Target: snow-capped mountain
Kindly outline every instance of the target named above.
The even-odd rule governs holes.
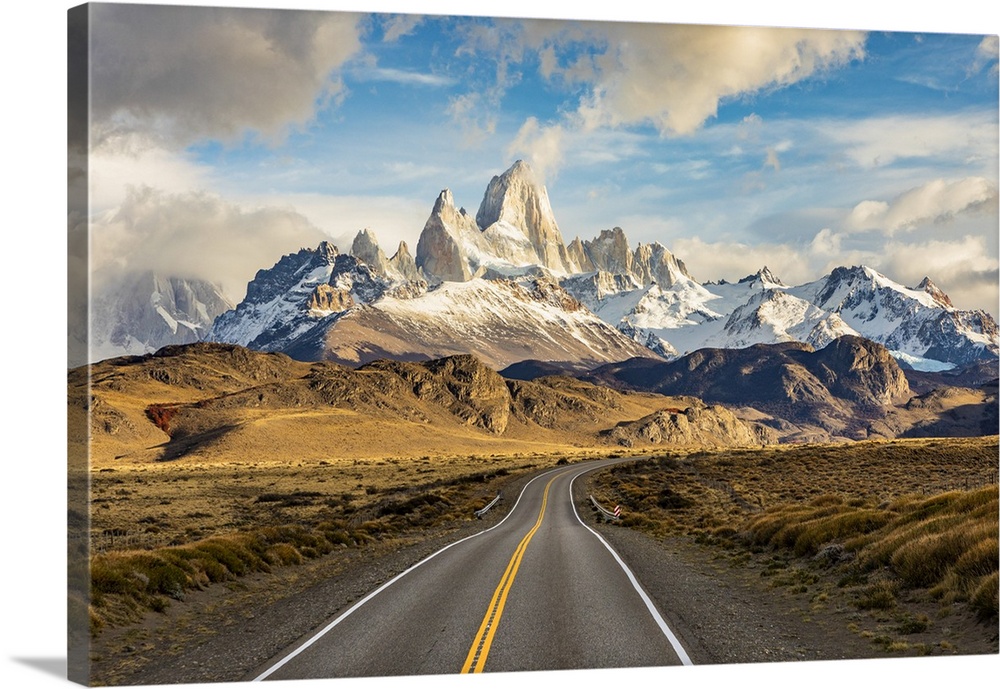
[[[113,275],[98,275],[91,299],[89,340],[91,361],[117,356],[146,354],[169,344],[186,344],[201,340],[211,327],[216,317],[234,307],[217,286],[202,280],[162,276],[150,270]]]
[[[577,363],[615,361],[635,355],[672,359],[706,347],[729,349],[796,341],[821,349],[842,336],[861,336],[886,346],[898,360],[916,369],[940,370],[998,356],[997,325],[986,312],[958,310],[928,278],[911,290],[866,267],[838,268],[817,281],[797,286],[786,285],[766,267],[736,283],[696,281],[682,262],[660,243],[641,244],[633,249],[621,227],[604,230],[596,238],[564,244],[546,190],[521,160],[489,183],[475,218],[457,204],[448,188],[439,193],[419,238],[414,257],[403,242],[391,258],[380,248],[373,232],[364,228],[354,239],[350,254],[342,254],[328,242],[283,257],[273,268],[257,272],[241,305],[218,318],[208,339],[288,352],[297,357],[362,363],[378,356],[411,359],[470,352],[503,367],[526,358]]]
[[[248,285],[246,297],[237,307],[219,316],[205,339],[241,345],[254,349],[269,351],[284,351],[318,322],[343,313],[359,304],[372,303],[392,291],[414,296],[427,288],[423,281],[393,280],[379,273],[355,256],[340,253],[336,246],[324,240],[316,249],[303,249],[283,257],[270,269],[261,269]],[[374,243],[374,236],[367,229],[358,235],[370,237]]]
[[[650,352],[589,312],[555,283],[542,278],[527,278],[515,281],[501,278],[439,283],[414,298],[389,295],[316,321],[312,329],[281,350],[302,360],[331,360],[354,366],[382,358],[410,361],[470,353],[497,370],[526,359],[557,361],[582,371],[599,364],[639,356],[651,356]]]
[[[825,311],[837,314],[850,326],[868,338],[885,345],[895,355],[919,369],[924,360],[963,365],[998,353],[998,331],[996,322],[985,312],[956,310],[950,300],[928,277],[915,288],[908,288],[867,267],[837,268],[819,280],[793,288],[789,292],[809,301]]]
[[[373,232],[365,227],[354,239],[351,250],[352,255],[368,265],[371,269],[380,275],[391,279],[407,281],[418,281],[422,279],[416,265],[415,260],[409,251],[408,245],[402,240],[399,244],[396,252],[390,259],[381,249]]]
[[[501,175],[492,177],[475,218],[463,208],[456,208],[451,191],[446,189],[441,192],[419,238],[415,263],[430,281],[465,281],[488,270],[505,274],[517,274],[517,268],[540,266],[559,275],[573,272],[578,268],[570,259],[554,216],[545,187],[537,182],[528,164],[518,161]]]
[[[943,370],[999,355],[998,327],[989,313],[955,309],[947,295],[926,277],[917,288],[908,288],[867,267],[838,268],[819,280],[799,286],[788,286],[766,268],[737,282],[698,283],[684,270],[669,272],[669,281],[636,273],[623,232],[614,231],[602,233],[603,245],[614,248],[608,253],[613,259],[596,265],[597,271],[563,278],[562,285],[599,316],[639,342],[668,358],[704,348],[741,348],[757,344],[800,341],[820,349],[843,335],[859,335],[886,346],[899,361],[919,370]]]
[[[381,358],[420,360],[471,352],[490,365],[501,368],[524,359],[539,358],[577,364],[582,370],[598,364],[651,353],[588,311],[553,280],[544,276],[524,276],[517,280],[503,278],[437,282],[429,289],[424,278],[406,279],[398,268],[378,250],[374,234],[364,229],[353,242],[385,271],[380,273],[354,255],[342,254],[329,242],[282,257],[272,268],[259,271],[247,290],[247,298],[234,309],[220,316],[206,339],[270,351],[281,351],[303,360],[330,360],[355,365]]]

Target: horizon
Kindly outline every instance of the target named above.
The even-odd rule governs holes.
[[[997,41],[995,35],[752,27],[163,6],[99,5],[95,7],[90,200],[93,271],[148,268],[210,279],[237,302],[257,269],[271,267],[282,255],[327,239],[346,253],[356,233],[368,227],[390,256],[400,240],[413,248],[439,192],[446,187],[473,214],[490,179],[523,158],[544,182],[565,244],[620,226],[632,244],[660,242],[685,263],[698,282],[738,280],[766,266],[790,285],[816,280],[837,266],[866,265],[910,288],[928,276],[962,309],[984,309],[996,319],[1000,297],[998,232]]]

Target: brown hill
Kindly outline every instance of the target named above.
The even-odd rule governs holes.
[[[684,409],[670,409],[659,411],[636,421],[622,422],[602,434],[622,445],[630,447],[637,444],[662,444],[677,446],[713,447],[727,444],[744,446],[765,445],[778,442],[778,432],[759,423],[748,422],[739,418],[731,411],[719,405],[708,406],[698,400],[695,404]]]
[[[776,430],[783,442],[818,442],[840,437],[853,439],[940,436],[969,436],[997,433],[996,382],[966,388],[945,384],[950,380],[966,380],[955,376],[914,376],[924,394],[914,396],[905,373],[884,346],[859,337],[841,337],[819,351],[801,342],[754,346],[743,349],[704,349],[668,363],[643,358],[599,367],[584,379],[622,389],[649,391],[669,395],[691,395],[711,404],[725,404],[745,420],[763,423]]]
[[[696,407],[699,401],[615,390],[560,375],[529,381],[507,380],[470,354],[417,363],[380,360],[355,369],[331,362],[298,362],[282,354],[256,352],[234,345],[201,343],[166,348],[153,355],[108,360],[91,366],[92,431],[91,458],[96,467],[121,460],[144,461],[187,459],[216,462],[265,456],[273,460],[311,458],[449,456],[465,453],[511,453],[562,451],[571,447],[598,448],[621,442],[604,432],[620,423],[635,421],[665,409]],[[87,400],[85,367],[69,373],[71,413],[81,413]],[[741,444],[748,437],[741,427],[739,434],[728,419],[710,432],[712,444]],[[637,436],[632,445],[652,445],[659,440]],[[710,416],[720,413],[706,408],[701,413]]]
[[[599,367],[586,378],[592,382],[671,395],[690,395],[711,403],[754,408],[775,418],[771,424],[790,437],[803,433],[812,438],[817,429],[826,434],[858,438],[867,437],[869,422],[883,418],[888,408],[909,398],[909,388],[904,374],[884,346],[858,337],[842,337],[818,352],[804,343],[761,344],[741,349],[703,349],[667,363],[641,359]]]

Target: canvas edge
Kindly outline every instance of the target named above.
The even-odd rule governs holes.
[[[90,6],[86,4],[68,9],[67,16],[67,361],[69,374],[82,361],[89,361],[89,230],[85,219],[89,216],[88,201],[89,93],[90,79],[89,50]],[[87,388],[74,406],[71,398],[67,407],[67,680],[84,685],[91,685],[89,612],[90,604],[89,532],[90,528],[89,428],[90,374],[87,366],[82,384]]]

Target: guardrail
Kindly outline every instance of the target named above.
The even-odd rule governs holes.
[[[620,519],[619,507],[614,512],[610,511],[605,508],[590,494],[590,499],[594,507],[599,511],[606,521],[616,521]]]
[[[474,512],[476,518],[480,518],[484,515],[501,499],[502,493],[498,492],[497,496],[489,503],[483,508]]]

